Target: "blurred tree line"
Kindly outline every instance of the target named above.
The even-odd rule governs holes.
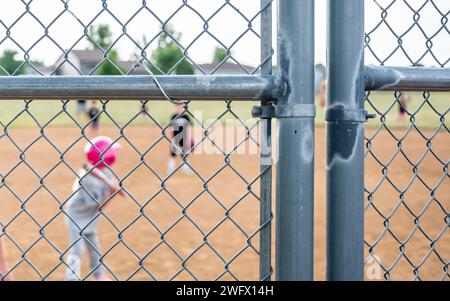
[[[110,49],[112,45],[112,33],[108,25],[104,24],[99,25],[95,26],[94,25],[89,28],[90,36],[89,34],[88,39],[93,49],[99,49],[106,54],[104,62],[98,67],[96,74],[99,75],[121,75],[127,72],[120,66],[120,62],[118,52],[114,49]]]
[[[157,47],[153,52],[149,60],[153,64],[147,64],[152,73],[156,75],[172,74],[183,75],[191,75],[195,73],[195,67],[189,60],[181,48],[177,43],[181,38],[182,34],[176,31],[168,25],[160,35],[157,42]],[[93,49],[100,49],[107,52],[107,60],[98,68],[97,75],[116,75],[127,72],[120,65],[119,57],[117,51],[111,48],[112,42],[112,33],[107,25],[102,24],[97,26],[91,26],[89,40]],[[229,59],[229,54],[227,50],[217,46],[214,52],[213,63],[220,63]],[[133,56],[135,60],[139,60],[142,54],[136,52]],[[145,35],[142,42],[144,47],[148,44]]]
[[[18,56],[18,52],[14,50],[6,49],[0,57],[0,76],[16,75],[22,75],[26,73],[27,68],[32,68],[33,65],[36,69],[44,64],[42,62],[33,60],[28,63],[23,60],[17,58]]]
[[[170,74],[185,75],[190,75],[195,73],[195,68],[176,41],[180,40],[182,35],[171,27],[167,26],[164,31],[159,37],[157,43],[157,47],[148,59],[152,64],[146,63],[150,70],[156,75]],[[105,59],[97,69],[96,75],[121,75],[127,72],[121,64],[118,52],[113,46],[112,32],[108,24],[100,24],[89,28],[89,34],[86,38],[90,44],[91,49],[98,49],[105,53]],[[41,62],[35,61],[26,62],[18,58],[18,52],[14,50],[5,50],[0,57],[0,75],[19,75],[27,73],[27,68],[38,67],[43,65]],[[227,61],[232,53],[221,47],[216,47],[213,56],[213,63],[219,64]],[[133,58],[137,60],[143,55],[139,53],[135,53]],[[147,42],[144,36],[142,44],[147,45]]]

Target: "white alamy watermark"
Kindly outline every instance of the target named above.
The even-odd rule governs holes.
[[[365,264],[366,268],[366,278],[369,280],[381,280],[383,276],[383,271],[381,265],[381,258],[373,254],[370,254],[366,260]]]
[[[68,268],[66,272],[66,280],[75,281],[80,280],[81,272],[81,261],[80,257],[76,255],[70,254],[67,259],[67,264]]]
[[[203,111],[194,111],[190,117],[194,119],[191,128],[187,133],[184,131],[177,134],[173,137],[169,136],[173,147],[186,150],[186,145],[183,146],[179,145],[179,141],[184,141],[188,140],[188,145],[187,149],[193,154],[202,155],[260,155],[264,162],[260,162],[264,165],[269,165],[277,161],[276,150],[271,148],[272,142],[267,140],[265,135],[261,135],[261,131],[266,131],[270,121],[266,119],[262,119],[258,122],[254,119],[243,120],[229,119],[215,119],[203,120]]]

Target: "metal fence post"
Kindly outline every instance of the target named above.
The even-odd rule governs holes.
[[[326,113],[327,130],[327,280],[363,280],[364,209],[364,123],[367,117],[367,113],[364,109],[364,1],[358,0],[328,0],[328,105]]]
[[[272,204],[272,146],[271,142],[272,136],[272,118],[263,118],[260,121],[261,155],[260,171],[261,175],[260,182],[260,200],[261,204],[260,215],[260,223],[261,227],[260,236],[260,280],[265,281],[270,281],[272,274],[272,243]],[[265,76],[272,76],[272,57],[273,53],[272,42],[272,0],[261,0],[261,61],[263,61],[261,68],[261,74]],[[270,101],[261,101],[262,106],[270,105]]]
[[[314,156],[314,119],[315,115],[314,96],[314,0],[284,0],[279,2],[278,13],[278,75],[279,83],[283,90],[276,106],[275,114],[278,119],[278,145],[276,219],[276,280],[313,280],[313,228]]]

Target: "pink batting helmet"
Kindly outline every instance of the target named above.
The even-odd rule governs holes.
[[[85,146],[85,152],[87,159],[92,165],[96,165],[97,167],[102,168],[107,165],[112,166],[116,160],[116,156],[118,151],[121,147],[119,143],[113,143],[113,141],[110,137],[100,136],[92,139],[90,143]]]

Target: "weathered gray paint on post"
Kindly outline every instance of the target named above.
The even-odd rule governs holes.
[[[364,103],[364,1],[358,0],[328,0],[328,78],[327,133],[327,280],[363,280],[364,204],[364,124],[365,120]]]
[[[314,91],[314,0],[284,0],[279,2],[278,17],[278,83],[282,89],[277,105],[279,112],[283,112],[284,118],[278,119],[278,144],[276,226],[276,280],[313,280],[313,232],[314,219],[313,209],[314,197],[314,112],[313,107],[315,98]]]
[[[260,182],[260,223],[261,227],[260,234],[260,279],[264,281],[271,281],[272,269],[272,262],[271,264],[272,254],[271,248],[272,234],[271,224],[272,216],[272,146],[271,142],[272,136],[272,118],[260,119],[260,138],[261,148],[260,171],[261,175]],[[272,56],[273,52],[272,43],[272,0],[261,0],[261,59],[263,63],[261,67],[261,74],[265,76],[272,75]],[[270,105],[269,101],[262,101],[261,106]]]

